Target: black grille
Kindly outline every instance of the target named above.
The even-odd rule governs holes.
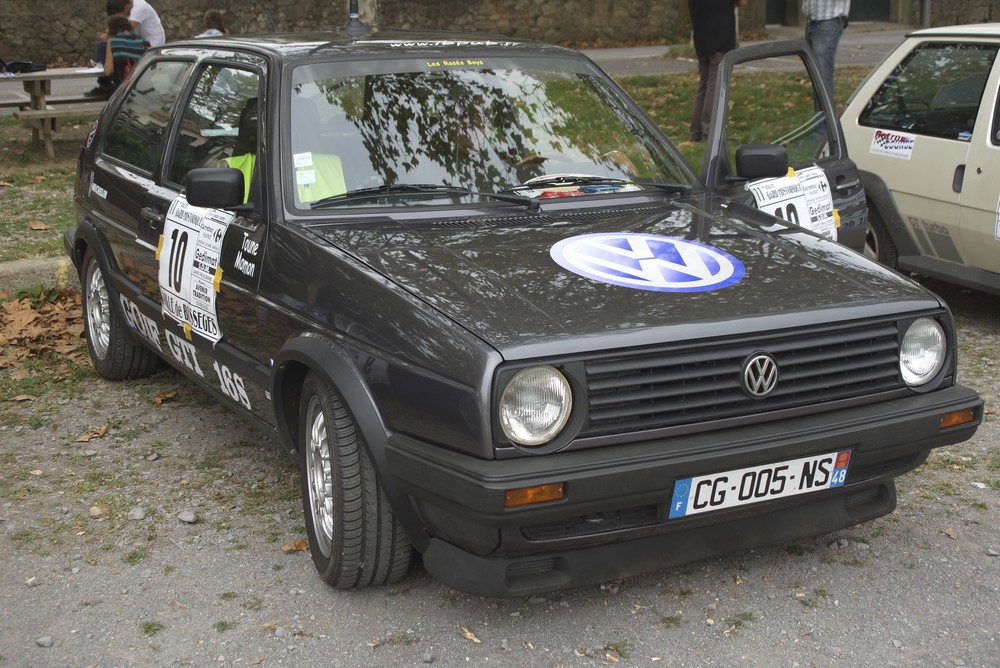
[[[866,395],[902,387],[898,372],[897,326],[893,321],[849,328],[801,331],[681,349],[594,360],[586,363],[586,374],[589,397],[589,421],[581,436],[586,437],[630,432],[707,421]],[[777,388],[764,399],[750,399],[741,388],[741,369],[747,357],[755,352],[766,352],[774,357],[780,368]]]

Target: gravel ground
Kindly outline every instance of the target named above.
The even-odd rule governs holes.
[[[94,378],[76,382],[71,395],[0,404],[0,666],[294,665],[298,666],[421,665],[573,666],[628,665],[703,666],[996,666],[1000,661],[1000,456],[996,415],[1000,334],[997,298],[932,283],[953,307],[960,328],[962,381],[979,390],[987,402],[987,421],[972,441],[934,453],[926,465],[899,481],[899,509],[889,517],[811,540],[709,560],[604,585],[528,598],[493,600],[462,594],[433,581],[417,562],[402,583],[386,588],[341,593],[325,586],[295,541],[305,539],[296,471],[286,454],[178,376],[166,371],[140,382],[108,383]]]

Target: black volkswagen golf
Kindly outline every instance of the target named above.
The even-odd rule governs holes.
[[[384,584],[404,578],[416,550],[429,573],[455,588],[486,595],[518,595],[595,583],[724,552],[826,532],[886,514],[895,507],[894,478],[918,466],[933,448],[967,440],[983,418],[978,394],[956,383],[956,333],[947,306],[920,286],[813,231],[758,210],[747,193],[785,196],[785,185],[769,190],[750,178],[792,179],[785,147],[748,146],[731,173],[723,136],[708,157],[723,188],[707,187],[653,123],[589,59],[572,50],[498,37],[379,30],[353,24],[341,32],[176,42],[150,51],[109,102],[82,149],[75,195],[78,224],[65,239],[83,284],[86,339],[97,371],[108,379],[140,378],[166,362],[274,436],[299,464],[310,552],[323,580],[339,589]],[[827,194],[825,210],[849,227],[845,206]]]

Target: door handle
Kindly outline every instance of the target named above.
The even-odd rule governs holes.
[[[953,191],[960,194],[962,190],[966,165],[962,164],[957,166],[954,173],[952,187]]]
[[[163,231],[162,230],[165,219],[164,214],[153,208],[149,207],[145,207],[141,209],[140,213],[143,218],[149,222],[151,230],[155,232]]]

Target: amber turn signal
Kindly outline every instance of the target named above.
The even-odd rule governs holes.
[[[564,484],[560,482],[519,489],[509,490],[505,491],[504,507],[514,507],[550,501],[563,498],[564,494]]]
[[[941,416],[940,421],[940,428],[944,429],[974,422],[975,418],[975,409],[970,408],[947,413]]]

